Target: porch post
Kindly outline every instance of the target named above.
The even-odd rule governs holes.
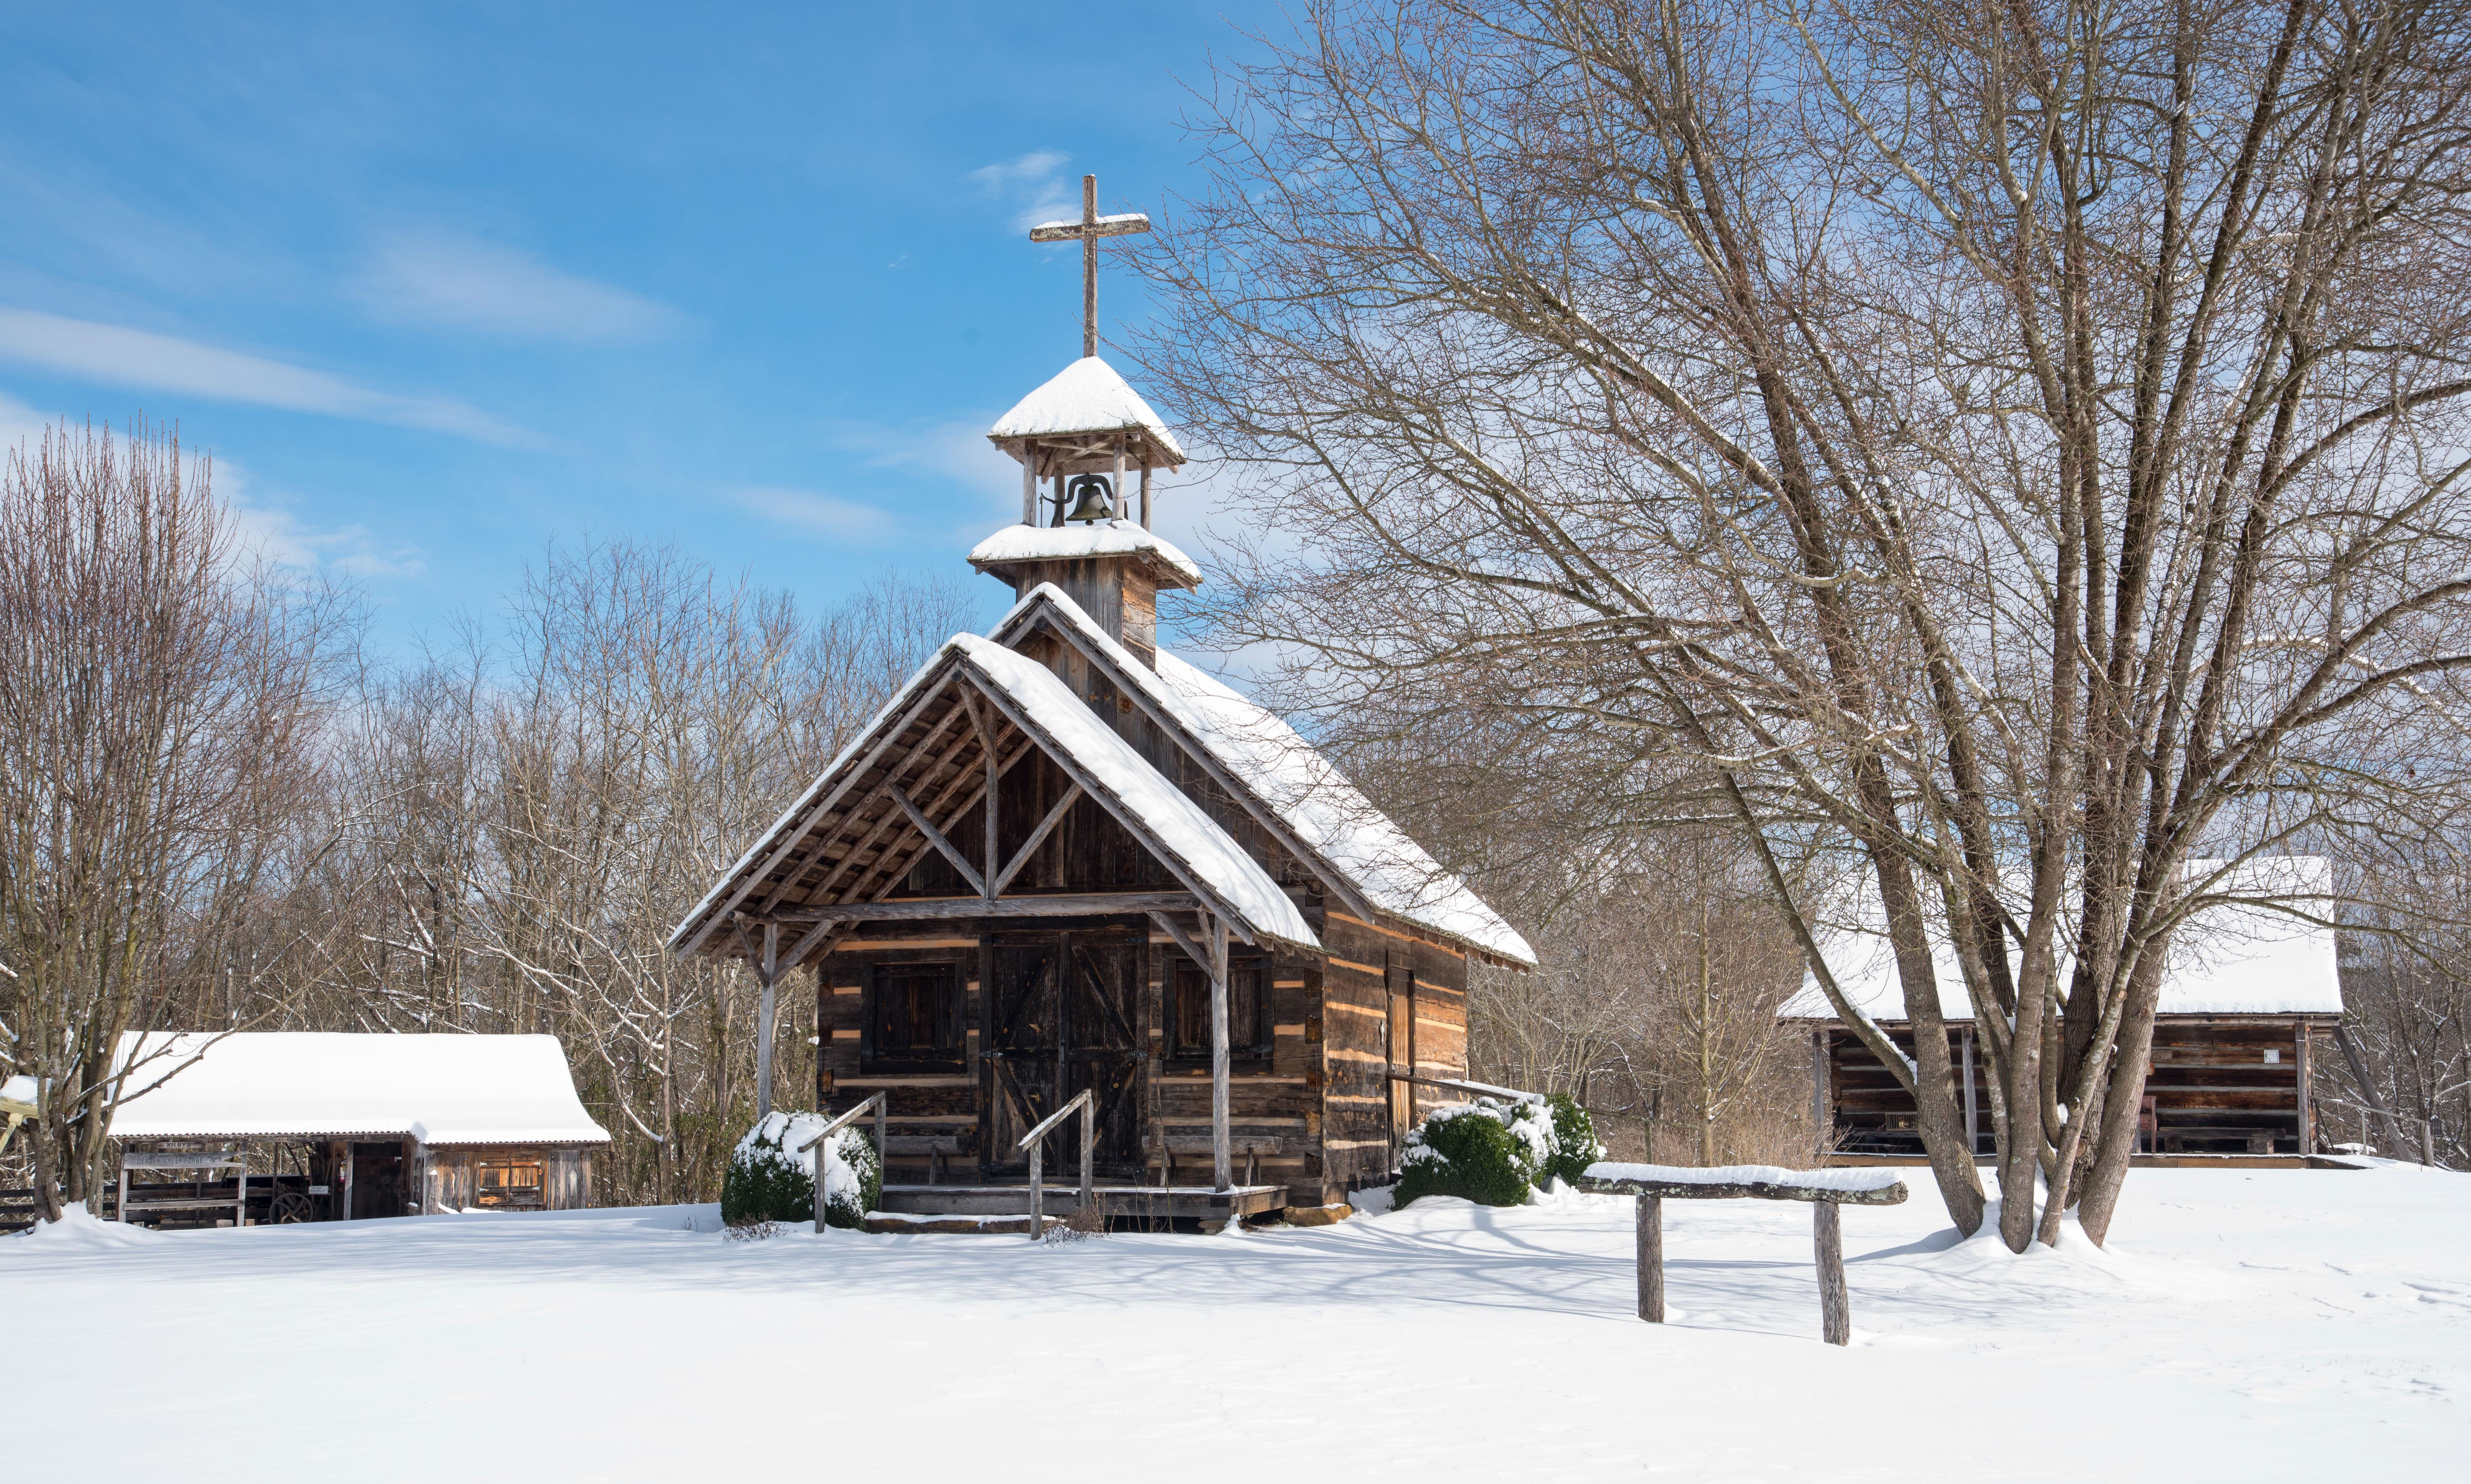
[[[1968,1161],[1979,1157],[1979,1115],[1974,1068],[1975,1058],[1974,1032],[1970,1025],[1962,1031],[1962,1072],[1964,1079],[1964,1111],[1968,1142]]]
[[[759,1040],[757,1051],[757,1089],[759,1119],[769,1116],[772,1106],[771,1078],[775,1022],[780,930],[778,924],[768,923],[764,927],[764,946],[760,971],[761,992]]]
[[[1212,913],[1210,920],[1212,1057],[1212,1130],[1214,1190],[1226,1192],[1231,1187],[1232,1151],[1229,1125],[1229,1088],[1230,1065],[1228,984],[1229,965],[1228,932],[1224,920]]]

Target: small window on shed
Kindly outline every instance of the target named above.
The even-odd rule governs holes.
[[[529,1153],[501,1157],[483,1156],[476,1160],[475,1203],[484,1209],[539,1209],[543,1204],[543,1165],[537,1154]]]
[[[1229,966],[1228,1017],[1230,1055],[1232,1060],[1261,1060],[1270,1056],[1271,986],[1267,960],[1234,958]],[[1211,985],[1207,973],[1188,959],[1176,963],[1166,1009],[1170,1058],[1207,1062],[1212,1057]]]
[[[863,983],[862,1059],[871,1069],[958,1069],[965,1064],[963,988],[956,967],[948,963],[880,963],[867,966]]]

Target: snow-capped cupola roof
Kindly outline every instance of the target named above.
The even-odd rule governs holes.
[[[1000,445],[1024,440],[1139,433],[1154,445],[1169,466],[1181,465],[1187,458],[1162,420],[1140,394],[1102,358],[1090,356],[1076,361],[1021,400],[996,423],[987,436]]]
[[[981,573],[1006,565],[1110,555],[1143,557],[1161,587],[1194,588],[1204,580],[1198,565],[1173,545],[1131,520],[1116,519],[1057,527],[1039,527],[1017,524],[999,530],[972,550],[967,560]]]
[[[409,1137],[430,1144],[604,1143],[610,1137],[587,1113],[577,1095],[564,1051],[553,1036],[297,1032],[131,1033],[122,1036],[116,1063],[129,1078],[109,1132],[122,1139],[200,1138]]]

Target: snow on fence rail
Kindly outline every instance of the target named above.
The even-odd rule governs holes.
[[[1664,1198],[1800,1200],[1813,1205],[1815,1256],[1822,1301],[1824,1338],[1839,1347],[1850,1343],[1849,1298],[1842,1264],[1840,1204],[1893,1205],[1907,1199],[1907,1189],[1893,1169],[1858,1167],[1801,1171],[1763,1166],[1696,1167],[1597,1162],[1581,1174],[1580,1189],[1600,1193],[1628,1193],[1636,1195],[1638,1314],[1644,1322],[1662,1323],[1665,1315],[1660,1204]]]
[[[1606,1193],[1647,1193],[1677,1198],[1748,1198],[1873,1205],[1900,1204],[1908,1192],[1894,1168],[1861,1167],[1800,1170],[1765,1166],[1697,1167],[1607,1162],[1590,1164],[1580,1179],[1581,1188]]]

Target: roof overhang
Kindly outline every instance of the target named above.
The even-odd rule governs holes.
[[[750,926],[793,930],[775,964],[791,968],[828,950],[835,938],[859,922],[916,917],[1015,917],[1191,909],[1218,917],[1240,939],[1318,953],[1320,943],[1292,900],[1203,809],[1160,774],[1050,671],[997,643],[963,633],[948,641],[868,727],[748,850],[672,932],[673,952],[751,953]],[[1088,894],[1006,893],[1007,878],[1046,837],[1046,827],[1034,834],[991,883],[953,838],[977,839],[965,826],[992,785],[1033,750],[1040,752],[1166,868],[1179,889],[1172,903],[1149,904],[1144,893]],[[977,896],[929,904],[889,894],[929,851],[940,851],[977,876]]]

